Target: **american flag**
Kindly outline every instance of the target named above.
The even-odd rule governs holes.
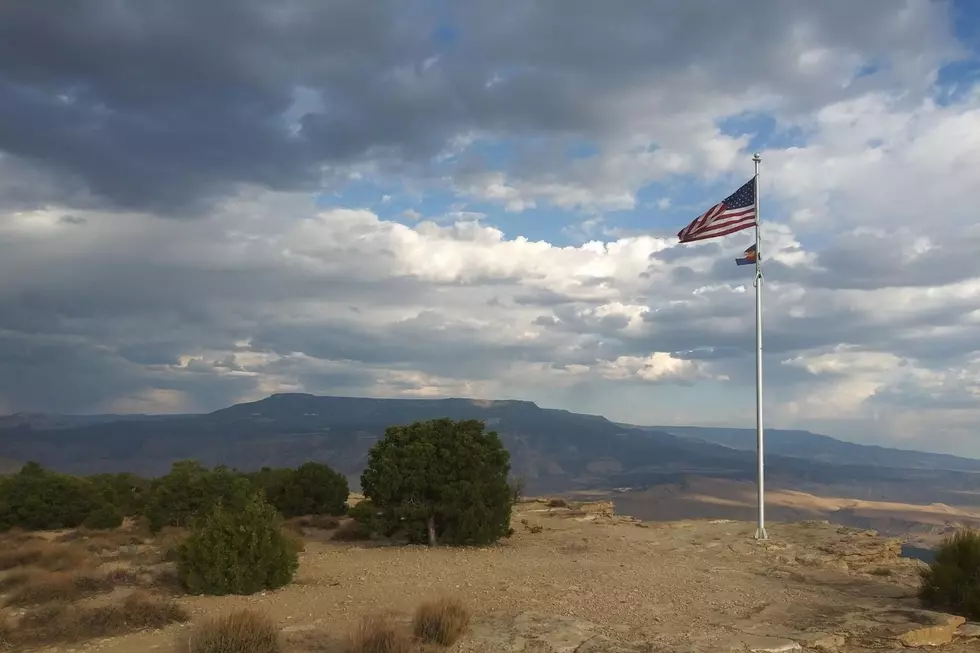
[[[697,218],[677,234],[681,243],[703,240],[727,235],[750,227],[755,224],[756,211],[755,196],[755,178],[753,177],[735,192]]]

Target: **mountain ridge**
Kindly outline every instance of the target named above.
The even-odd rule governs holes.
[[[696,476],[752,481],[755,477],[755,452],[739,446],[735,436],[723,436],[700,427],[684,427],[698,431],[676,434],[677,427],[647,427],[619,424],[604,417],[542,407],[530,401],[459,398],[388,398],[321,396],[303,393],[278,393],[256,401],[240,403],[204,414],[159,415],[34,416],[30,419],[0,418],[0,459],[32,460],[61,471],[80,473],[129,471],[149,475],[165,473],[174,460],[192,458],[209,465],[221,464],[250,470],[265,466],[294,466],[313,459],[328,463],[356,483],[370,449],[388,426],[439,417],[484,420],[488,429],[497,431],[512,456],[513,473],[525,477],[531,490],[545,492],[658,485]],[[798,486],[866,484],[869,478],[888,485],[941,483],[953,489],[969,488],[980,468],[979,460],[902,452],[898,458],[906,467],[888,468],[872,455],[877,451],[819,435],[824,446],[836,442],[851,453],[836,457],[814,450],[810,458],[779,452],[780,430],[768,432],[767,471],[775,483],[782,478]],[[964,474],[935,470],[943,465],[957,467]]]

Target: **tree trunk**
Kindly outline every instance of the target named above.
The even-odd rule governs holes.
[[[436,533],[435,527],[434,516],[429,516],[427,521],[429,546],[433,547],[437,546]]]

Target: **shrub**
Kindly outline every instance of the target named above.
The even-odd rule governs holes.
[[[196,627],[189,636],[185,650],[189,653],[279,653],[282,649],[279,634],[279,629],[273,621],[265,615],[248,609],[242,609],[220,617],[210,619]]]
[[[284,535],[280,515],[259,495],[252,495],[240,508],[226,508],[219,503],[208,516],[197,524],[189,537],[179,545],[177,555],[177,570],[182,583],[189,592],[196,594],[251,594],[264,589],[277,589],[290,582],[298,566],[298,554]]]
[[[980,620],[980,531],[959,531],[937,548],[934,562],[927,568],[922,570],[919,597],[927,607],[940,608],[960,614],[974,620]]]
[[[474,420],[439,419],[388,428],[383,438],[370,449],[367,466],[361,477],[363,491],[373,510],[352,510],[353,515],[368,527],[388,535],[402,530],[411,542],[483,545],[491,543],[508,534],[513,495],[508,483],[509,455],[495,432],[484,432],[484,423]]]
[[[399,626],[391,616],[382,614],[374,614],[363,617],[353,634],[349,638],[346,649],[348,653],[412,653],[414,646],[411,638],[404,628]]]
[[[459,600],[443,598],[437,600],[424,603],[417,609],[413,621],[413,629],[416,639],[427,644],[435,644],[447,647],[455,643],[466,630],[469,624],[470,614]]]
[[[122,525],[124,517],[121,511],[111,504],[104,504],[91,512],[86,518],[82,525],[88,528],[98,530],[108,530],[118,528]]]

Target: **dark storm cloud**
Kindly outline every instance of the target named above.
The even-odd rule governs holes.
[[[110,409],[113,401],[128,397],[138,397],[141,392],[156,389],[169,389],[183,391],[191,400],[190,409],[225,405],[253,387],[256,381],[252,378],[197,374],[171,369],[151,370],[132,363],[115,354],[111,349],[77,340],[54,340],[18,335],[0,335],[0,396],[16,410],[69,413],[87,412]]]
[[[44,3],[17,0],[0,7],[0,148],[24,166],[39,164],[58,174],[58,187],[81,186],[114,205],[148,208],[180,216],[197,213],[199,203],[248,182],[278,189],[316,188],[322,177],[337,179],[327,166],[370,160],[394,175],[418,170],[454,136],[473,131],[523,135],[595,137],[620,127],[608,100],[641,87],[671,89],[656,101],[660,111],[677,113],[693,102],[704,102],[703,92],[741,94],[751,82],[780,90],[798,110],[843,92],[834,74],[800,65],[796,28],[804,27],[814,43],[876,55],[919,56],[924,42],[936,50],[948,27],[940,7],[919,14],[915,26],[906,25],[890,0],[822,3],[759,1],[748,11],[735,11],[719,0],[626,3],[482,1],[462,3],[337,0],[285,0],[274,4],[257,0],[175,0],[168,3],[79,1],[52,9]],[[52,197],[21,187],[27,195],[3,200],[44,204]],[[863,78],[845,92],[854,93],[873,81]],[[915,47],[904,42],[915,31]]]

